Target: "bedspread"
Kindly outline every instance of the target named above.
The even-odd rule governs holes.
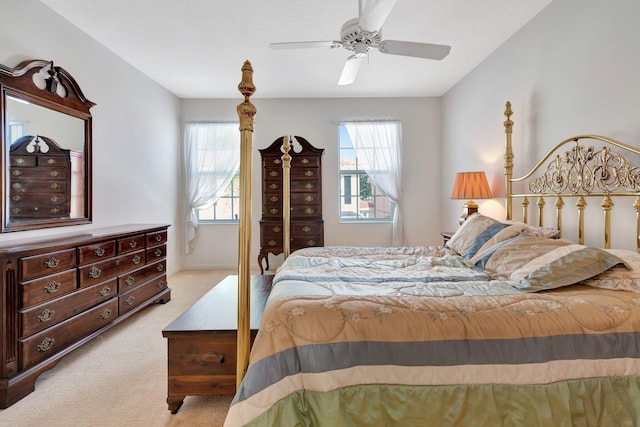
[[[248,425],[427,425],[459,425],[489,423],[496,425],[603,425],[637,425],[640,415],[640,294],[577,285],[539,293],[524,293],[504,282],[494,281],[485,273],[469,268],[462,257],[442,246],[411,248],[311,248],[294,252],[278,270],[251,354],[250,366],[228,414],[225,426]]]

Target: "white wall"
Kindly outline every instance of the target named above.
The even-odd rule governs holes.
[[[504,118],[503,114],[505,101],[509,100],[513,103],[515,176],[526,173],[546,151],[565,138],[586,133],[608,136],[638,147],[640,142],[640,58],[638,54],[640,3],[636,0],[555,0],[442,98],[442,180],[444,189],[450,188],[455,172],[480,168],[485,170],[499,198],[481,203],[481,212],[504,217],[503,204],[504,189],[503,176]],[[630,231],[634,218],[629,206],[615,206],[613,244],[634,250],[635,241]],[[453,229],[461,207],[461,201],[444,200],[443,227]],[[593,203],[595,211],[587,217],[599,232],[602,215],[599,202]],[[565,225],[576,217],[572,201],[565,206]],[[601,233],[595,236],[588,235],[587,244],[602,245]],[[576,239],[575,230],[565,226],[565,237]]]
[[[257,109],[253,139],[252,222],[252,258],[257,259],[259,248],[259,221],[261,217],[261,178],[259,149],[267,147],[278,137],[287,134],[303,136],[314,146],[325,149],[322,161],[323,195],[323,214],[325,221],[325,245],[387,246],[391,244],[391,224],[341,224],[338,220],[338,138],[337,123],[341,121],[371,119],[396,119],[402,121],[403,141],[403,200],[405,235],[407,245],[439,244],[442,240],[439,234],[441,189],[440,178],[440,100],[436,98],[386,98],[334,99],[256,99],[252,100]],[[197,232],[194,251],[183,259],[183,268],[237,268],[238,225],[201,225]],[[190,99],[182,101],[182,121],[209,120],[237,120],[236,107],[242,100],[239,94],[238,100],[208,100]],[[270,267],[276,267],[281,261],[281,257],[270,256]],[[258,73],[256,69],[257,96],[259,92]],[[257,270],[257,261],[251,267]]]
[[[25,232],[0,234],[0,244],[27,237],[50,235],[126,223],[161,223],[174,225],[169,229],[168,270],[170,275],[180,269],[177,235],[175,224],[178,201],[179,142],[181,138],[180,123],[180,104],[177,98],[89,37],[37,0],[4,0],[1,7],[2,21],[0,28],[0,63],[12,67],[27,59],[50,59],[73,75],[87,97],[98,105],[91,109],[93,117],[93,224],[89,226],[64,227]]]

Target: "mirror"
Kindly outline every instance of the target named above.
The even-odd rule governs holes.
[[[2,208],[2,232],[18,231],[41,228],[91,223],[91,117],[89,110],[94,104],[86,99],[74,79],[63,69],[54,65],[51,61],[34,60],[21,63],[14,69],[0,65],[1,114],[3,131],[2,158],[3,189]]]

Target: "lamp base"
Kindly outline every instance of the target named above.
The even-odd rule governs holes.
[[[475,201],[469,200],[464,204],[464,208],[463,213],[459,218],[459,224],[461,225],[465,222],[467,218],[473,214],[478,212],[479,206]]]

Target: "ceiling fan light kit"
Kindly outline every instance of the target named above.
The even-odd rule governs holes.
[[[340,33],[340,41],[320,41],[273,43],[269,46],[274,49],[285,49],[327,47],[332,48],[342,47],[355,53],[348,57],[342,71],[338,84],[343,85],[351,84],[357,76],[362,58],[366,56],[370,48],[374,48],[384,54],[388,54],[413,57],[436,60],[441,60],[449,54],[451,47],[446,45],[390,40],[382,40],[381,29],[397,0],[368,0],[364,9],[360,8],[361,12],[359,18],[351,19],[342,25]]]

